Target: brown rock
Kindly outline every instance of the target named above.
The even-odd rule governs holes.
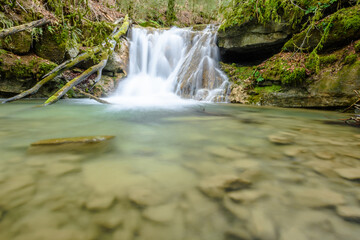
[[[343,168],[339,169],[335,169],[334,171],[342,177],[349,180],[359,180],[360,178],[360,168]]]
[[[293,144],[295,140],[295,135],[291,133],[285,132],[281,132],[276,134],[268,136],[269,141],[275,144],[280,145],[286,145]]]
[[[256,239],[269,240],[274,240],[278,239],[277,236],[275,226],[273,225],[273,221],[272,221],[266,216],[264,212],[258,209],[256,209],[252,211],[252,217],[250,223],[250,230],[255,237]]]
[[[305,189],[297,189],[293,191],[294,197],[294,201],[301,205],[307,206],[310,207],[330,207],[340,205],[345,203],[345,201],[344,197],[340,194],[326,189],[304,188]]]
[[[334,159],[335,155],[334,157],[334,154],[327,152],[317,152],[316,151],[315,156],[321,159],[328,160]]]
[[[175,214],[176,206],[175,204],[168,204],[166,205],[156,206],[152,206],[145,209],[143,213],[143,216],[148,219],[155,222],[161,223],[165,223],[170,221],[174,218]]]
[[[110,208],[115,199],[115,197],[114,196],[104,195],[95,195],[91,197],[90,197],[86,203],[86,205],[87,209],[92,210],[102,210]]]
[[[336,209],[337,214],[342,217],[346,220],[355,221],[360,221],[360,209],[359,207],[349,206],[338,206]]]
[[[231,200],[243,203],[250,203],[254,202],[259,199],[265,196],[265,193],[261,192],[257,190],[240,190],[242,191],[237,191],[227,194]]]

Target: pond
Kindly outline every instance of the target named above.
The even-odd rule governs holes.
[[[192,102],[174,107],[144,108],[122,108],[112,105],[102,105],[85,100],[62,100],[57,104],[46,107],[37,107],[40,101],[26,100],[0,106],[0,239],[28,240],[55,239],[112,239],[116,240],[183,239],[189,240],[254,239],[328,239],[357,239],[360,235],[359,214],[360,190],[359,186],[360,170],[360,129],[334,123],[349,116],[340,113],[310,110],[283,109],[225,104],[201,104]],[[31,143],[45,139],[100,135],[112,135],[114,139],[97,143],[34,147]]]

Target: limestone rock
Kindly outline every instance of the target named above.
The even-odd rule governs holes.
[[[209,177],[201,181],[199,185],[200,190],[208,196],[214,198],[221,198],[224,196],[225,192],[233,191],[249,187],[252,183],[247,179],[232,175],[214,175],[216,176]]]
[[[269,141],[275,144],[280,145],[286,145],[293,144],[295,140],[295,135],[291,133],[285,132],[282,132],[268,136]]]
[[[321,207],[331,207],[343,204],[345,203],[345,201],[344,197],[340,194],[327,189],[305,188],[301,189],[297,189],[292,192],[294,196],[294,201],[299,204],[305,206],[318,208]]]
[[[162,223],[166,223],[170,221],[174,218],[175,215],[176,205],[172,203],[171,204],[156,206],[151,206],[147,208],[144,210],[143,215],[144,217],[155,222]]]
[[[264,25],[256,22],[257,21],[251,21],[238,26],[230,27],[218,32],[218,44],[222,57],[226,61],[236,62],[248,60],[252,58],[259,59],[263,59],[274,53],[278,52],[289,37],[291,33],[291,26],[285,23],[278,23],[272,22]]]
[[[115,197],[110,195],[94,195],[89,198],[86,203],[86,208],[90,210],[102,210],[110,208],[115,199]]]
[[[345,206],[338,206],[336,209],[337,214],[342,217],[346,220],[355,221],[360,221],[360,209],[359,207]]]
[[[342,177],[349,180],[360,180],[360,168],[342,168],[340,169],[335,169],[334,171]]]
[[[120,47],[117,47],[113,53],[109,58],[108,62],[105,68],[103,69],[106,71],[118,73],[116,72],[122,72],[122,71],[126,73],[129,60],[129,44],[127,39],[121,39],[118,45]]]

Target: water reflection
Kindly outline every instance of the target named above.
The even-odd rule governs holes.
[[[328,112],[220,105],[187,106],[177,110],[166,110],[162,109],[121,111],[97,104],[87,105],[64,101],[47,108],[33,108],[37,102],[26,101],[1,106],[0,122],[0,239],[112,239],[116,240],[137,239],[288,239],[358,239],[359,233],[360,129],[343,126],[323,124],[324,120],[347,118],[340,114]],[[29,148],[30,143],[43,139],[91,135],[116,135],[112,142],[89,146],[35,149]]]

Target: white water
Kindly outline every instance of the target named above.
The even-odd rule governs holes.
[[[187,101],[184,99],[189,99],[205,101],[226,101],[227,81],[226,75],[220,70],[218,62],[219,58],[218,49],[216,45],[216,29],[209,27],[201,32],[195,32],[188,29],[173,28],[169,30],[152,30],[140,28],[132,28],[130,36],[130,59],[128,77],[120,82],[119,86],[116,93],[109,101],[128,107],[139,106],[170,106],[188,104],[194,103],[194,101]]]

